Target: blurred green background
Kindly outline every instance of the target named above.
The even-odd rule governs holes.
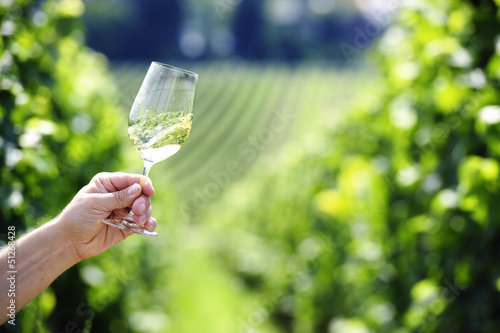
[[[500,132],[500,1],[485,0],[411,1],[245,0],[163,1],[87,0],[1,0],[0,5],[0,217],[4,243],[8,226],[15,225],[19,234],[51,220],[92,177],[100,171],[141,172],[141,161],[126,138],[127,114],[152,59],[191,69],[200,75],[192,133],[184,148],[171,158],[154,166],[150,175],[157,190],[152,205],[159,224],[157,238],[133,236],[106,253],[73,266],[19,313],[16,328],[4,324],[0,330],[27,332],[400,332],[500,332],[500,228],[499,182]]]

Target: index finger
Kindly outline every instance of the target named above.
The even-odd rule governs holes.
[[[151,180],[146,176],[141,175],[137,174],[131,174],[120,172],[116,173],[106,173],[98,174],[96,177],[104,186],[109,192],[113,192],[121,190],[126,188],[136,183],[140,184],[142,188],[143,193],[148,196],[154,196],[154,189]]]

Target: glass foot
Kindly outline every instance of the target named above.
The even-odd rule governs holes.
[[[130,232],[146,236],[157,236],[158,234],[157,232],[148,230],[135,223],[133,220],[132,215],[129,215],[122,219],[105,219],[101,221],[110,226],[123,230],[130,231]]]

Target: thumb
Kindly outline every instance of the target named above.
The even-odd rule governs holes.
[[[102,199],[102,203],[105,208],[110,211],[127,207],[130,207],[134,201],[141,193],[141,186],[136,183],[122,190],[110,193],[105,194]]]

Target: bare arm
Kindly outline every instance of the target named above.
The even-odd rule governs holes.
[[[135,212],[135,221],[151,230],[156,229],[156,221],[151,215],[150,196],[154,195],[154,190],[151,183],[148,179],[142,189],[139,184],[143,176],[118,173],[111,174],[103,173],[95,176],[90,183],[81,190],[58,217],[17,240],[14,246],[6,246],[0,252],[0,308],[8,311],[14,301],[16,313],[42,291],[58,276],[73,265],[82,260],[99,254],[128,237],[132,233],[113,228],[100,221],[106,218],[120,218],[126,216],[131,209]],[[15,266],[13,270],[8,263],[9,252],[15,247]],[[10,318],[3,313],[0,322],[4,322]]]
[[[0,253],[0,268],[2,275],[0,282],[2,293],[1,298],[0,307],[4,312],[9,306],[14,312],[18,311],[47,287],[53,280],[67,269],[79,261],[79,258],[75,251],[74,247],[71,243],[65,236],[54,220],[46,224],[17,241],[14,248],[15,254],[15,260],[14,273],[8,273],[13,270],[7,264],[7,258],[8,252],[13,247],[3,249]],[[2,313],[1,323],[10,318]],[[10,251],[12,256],[13,251]]]

